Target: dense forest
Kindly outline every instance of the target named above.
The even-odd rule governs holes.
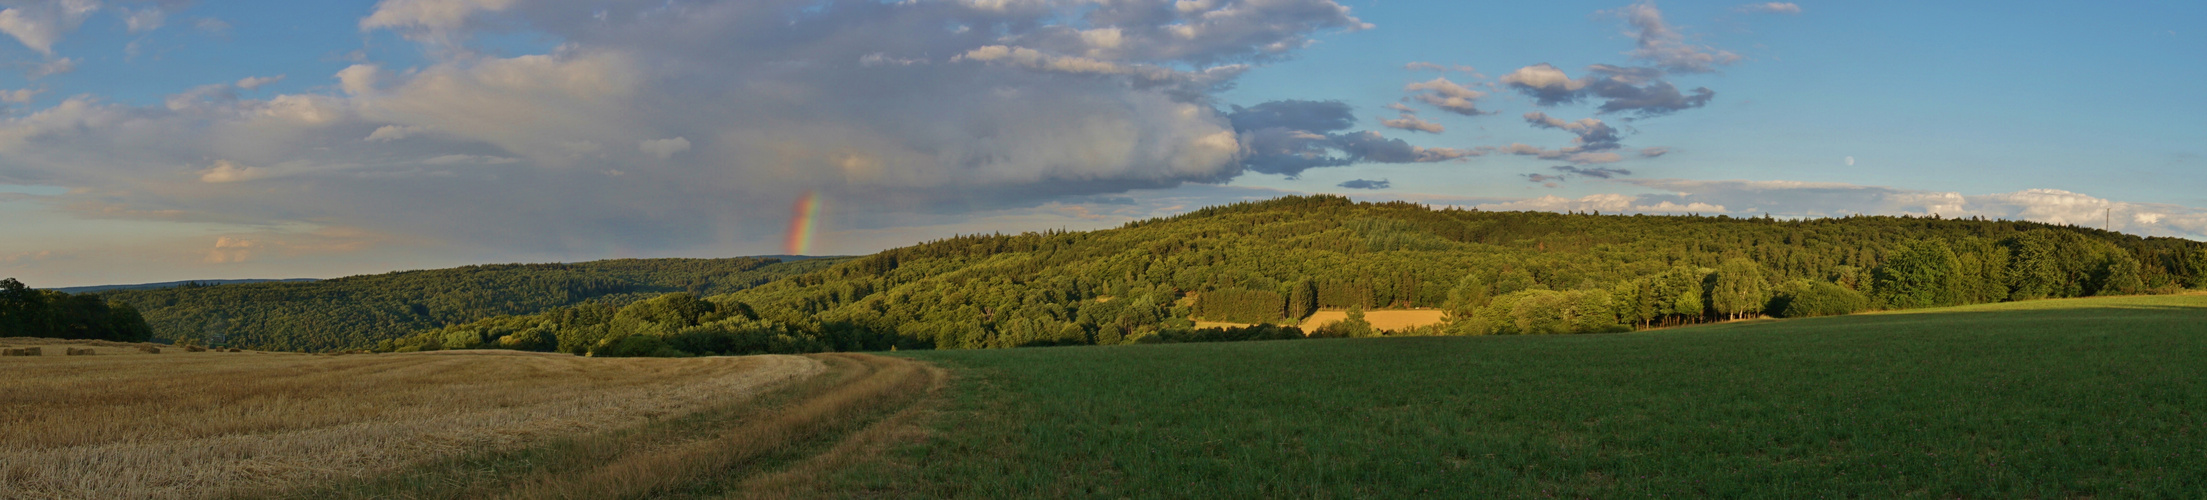
[[[152,337],[152,331],[138,311],[127,303],[111,303],[97,295],[33,289],[13,278],[0,279],[0,337],[28,337],[125,341],[146,341]]]
[[[772,258],[735,258],[727,259],[626,259],[567,264],[504,264],[357,276],[310,282],[278,282],[102,292],[103,297],[141,310],[159,340],[263,349],[311,351],[362,348],[416,331],[504,315],[533,314],[557,308],[596,304],[616,306],[677,292],[701,296],[730,293],[787,276],[829,268],[840,259],[783,260]]]
[[[379,350],[503,347],[607,355],[725,354],[904,348],[961,349],[1280,337],[1278,328],[1196,331],[1192,319],[1285,325],[1322,309],[1440,308],[1448,322],[1411,331],[1377,332],[1353,323],[1326,334],[1454,335],[1539,334],[1619,331],[1767,315],[1791,317],[2031,299],[2168,292],[2207,285],[2207,244],[2174,238],[2145,238],[2079,227],[2013,221],[1881,216],[1799,220],[1753,218],[1437,210],[1410,203],[1358,203],[1339,197],[1314,195],[1216,207],[1101,231],[967,236],[886,251],[734,293],[672,295],[623,307],[590,305],[439,328],[383,343]]]

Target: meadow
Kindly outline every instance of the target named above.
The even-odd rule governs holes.
[[[2207,497],[2207,348],[2207,295],[2036,301],[1798,320],[1738,322],[1626,334],[1356,339],[898,353],[950,368],[957,378],[927,441],[897,447],[885,462],[855,466],[834,475],[830,494],[947,497],[1281,497],[1548,496],[1887,497]]]
[[[911,420],[908,408],[941,384],[940,372],[910,361],[856,354],[658,359],[604,359],[504,350],[337,356],[276,353],[185,352],[177,348],[154,354],[108,344],[92,356],[0,357],[0,454],[0,498],[596,498],[785,490],[879,438],[875,421]],[[74,346],[88,342],[0,338],[8,346]]]

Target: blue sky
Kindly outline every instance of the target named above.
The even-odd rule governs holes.
[[[1104,227],[1219,203],[1311,192],[1504,209],[1821,217],[1856,213],[1970,215],[2082,224],[2158,236],[2207,238],[2207,128],[2197,124],[2207,8],[2190,2],[1513,2],[1310,0],[918,0],[913,2],[528,0],[240,1],[0,0],[0,224],[0,273],[42,287],[193,279],[332,276],[478,263],[780,253],[795,198],[812,191],[824,201],[813,253],[863,253],[958,233]],[[1673,88],[1672,98],[1624,102]]]

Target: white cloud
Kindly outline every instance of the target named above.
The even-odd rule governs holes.
[[[393,125],[385,125],[377,128],[363,140],[371,142],[387,142],[400,140],[423,132],[422,127]]]
[[[1477,108],[1477,100],[1484,97],[1485,93],[1460,85],[1445,78],[1436,78],[1430,81],[1408,84],[1404,90],[1411,93],[1411,99],[1454,113],[1470,116],[1474,116],[1485,113]]]
[[[22,104],[30,102],[37,95],[44,92],[40,89],[19,89],[15,90],[0,90],[0,103]]]
[[[1791,14],[1799,14],[1803,11],[1799,5],[1789,2],[1766,2],[1741,5],[1735,9],[1741,12],[1758,13]]]
[[[165,25],[166,14],[160,7],[154,6],[141,9],[120,8],[121,16],[125,23],[127,31],[131,33],[140,33],[155,30]]]
[[[362,31],[385,29],[397,30],[415,37],[438,37],[447,42],[454,41],[449,38],[464,27],[466,22],[476,13],[502,11],[514,6],[516,0],[382,0],[377,3],[373,12],[358,23]]]
[[[203,32],[220,36],[228,33],[232,26],[228,23],[219,19],[213,18],[200,18],[193,21],[194,28]]]
[[[25,46],[48,56],[54,55],[53,45],[69,32],[74,31],[88,17],[100,9],[98,0],[52,0],[43,2],[30,3],[0,10],[0,32],[15,38]]]
[[[256,90],[263,86],[282,81],[285,79],[285,75],[277,75],[270,77],[247,77],[240,80],[235,83],[237,87],[249,90]]]
[[[1468,73],[1477,73],[1476,69],[1470,66],[1460,65],[1449,66],[1436,63],[1421,61],[1417,61],[1405,64],[1404,69],[1414,71],[1456,71]]]
[[[252,258],[262,247],[261,243],[251,240],[224,236],[218,238],[213,247],[206,256],[204,261],[213,264],[230,264],[246,262]]]
[[[28,78],[35,79],[53,75],[70,73],[74,71],[77,63],[73,58],[62,57],[35,65],[27,73]]]
[[[2073,225],[2092,228],[2109,227],[2116,231],[2142,235],[2207,239],[2207,209],[2166,204],[2120,202],[2057,189],[2039,189],[1980,195],[1825,182],[1657,179],[1596,180],[1586,186],[1611,185],[1649,189],[1655,192],[1594,194],[1575,198],[1548,196],[1532,198],[1471,198],[1448,195],[1396,193],[1387,198],[1489,210],[1671,214],[1731,215],[1736,217],[1823,218],[1859,215],[1973,217]]]
[[[451,154],[434,157],[424,160],[420,163],[427,165],[498,165],[520,163],[522,159],[507,157],[483,155]]]
[[[237,100],[237,96],[231,85],[221,84],[212,84],[199,86],[167,97],[164,101],[164,105],[171,111],[181,111],[205,105],[211,103],[225,103]]]
[[[1598,212],[1618,214],[1645,213],[1649,214],[1724,213],[1729,211],[1725,206],[1696,202],[1681,203],[1665,200],[1646,200],[1640,197],[1618,194],[1596,194],[1574,199],[1559,197],[1552,195],[1529,199],[1474,204],[1470,206],[1483,210],[1570,212]]]
[[[909,66],[928,63],[923,59],[908,59],[891,56],[884,52],[876,52],[860,57],[860,63],[864,66]]]
[[[218,160],[209,168],[199,171],[199,178],[202,182],[211,183],[227,183],[238,182],[260,178],[266,175],[267,171],[261,168],[239,165],[227,160]]]
[[[2141,235],[2207,238],[2207,209],[2165,204],[2120,202],[2058,189],[2032,189],[2008,193],[1969,195],[1957,192],[1916,190],[1848,184],[1787,181],[1711,181],[1668,179],[1621,180],[1616,182],[1667,191],[1663,194],[1639,195],[1634,202],[1640,204],[1667,202],[1678,204],[1699,203],[1729,207],[1720,214],[1753,215],[1768,213],[1783,217],[1835,217],[1851,215],[1936,215],[1949,218],[1981,217],[2112,229]]]
[[[1574,101],[1580,98],[1580,92],[1587,86],[1587,82],[1573,79],[1561,70],[1549,64],[1542,63],[1521,68],[1503,76],[1499,82],[1522,90],[1536,97],[1541,105],[1552,105]]]
[[[639,150],[646,154],[663,160],[668,159],[679,153],[690,150],[691,144],[686,138],[680,137],[665,139],[646,140],[639,143]]]
[[[1445,132],[1445,127],[1440,124],[1423,120],[1411,113],[1404,113],[1393,119],[1382,119],[1381,123],[1384,127],[1413,131],[1419,131],[1438,134]]]

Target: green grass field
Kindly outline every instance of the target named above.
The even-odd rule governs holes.
[[[894,449],[887,464],[848,470],[833,483],[845,493],[941,496],[1037,497],[1696,496],[1751,497],[2207,497],[2207,306],[2207,295],[2032,302],[1816,319],[1735,323],[1630,334],[1521,337],[1359,339],[900,353],[951,368],[957,377],[929,441]]]

